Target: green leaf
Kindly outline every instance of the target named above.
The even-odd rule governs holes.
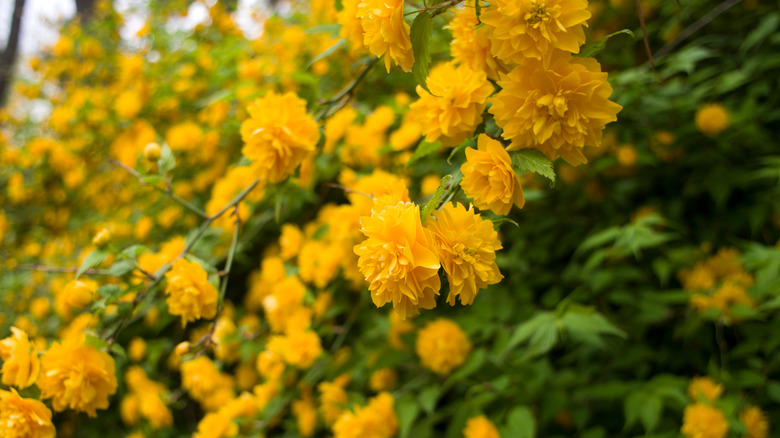
[[[97,288],[97,293],[100,297],[104,297],[108,299],[115,299],[120,297],[124,293],[121,287],[117,285],[105,285]]]
[[[475,3],[475,10],[477,22],[478,25],[482,24],[481,23],[480,17],[481,15],[481,4],[480,6],[481,0],[476,0]]]
[[[663,408],[663,402],[657,395],[651,395],[645,397],[642,405],[639,411],[639,418],[645,428],[645,432],[650,433],[655,429],[660,419]]]
[[[522,172],[529,171],[540,175],[550,180],[553,185],[555,182],[555,173],[552,162],[546,158],[543,153],[535,149],[526,149],[512,153],[512,167],[517,172]]]
[[[167,144],[163,144],[161,148],[161,155],[158,161],[158,166],[159,174],[162,175],[168,172],[173,170],[176,166],[176,161],[172,150]]]
[[[616,327],[600,314],[597,313],[587,314],[568,312],[561,319],[561,323],[565,329],[574,332],[589,332],[597,334],[612,334],[624,338],[628,335],[622,330]]]
[[[421,220],[424,222],[427,217],[434,211],[439,203],[443,200],[444,196],[458,184],[462,176],[458,173],[457,177],[450,175],[443,177],[439,186],[431,197],[423,207],[421,211]]]
[[[418,415],[420,410],[416,401],[413,397],[406,395],[408,396],[401,397],[396,403],[396,412],[398,416],[399,428],[399,438],[407,438],[414,422]]]
[[[598,41],[586,47],[582,48],[579,54],[574,55],[583,58],[587,57],[591,57],[597,54],[602,51],[605,47],[608,40],[615,36],[621,34],[625,34],[629,35],[633,38],[635,38],[633,32],[628,29],[623,29],[608,35],[602,38]]]
[[[110,267],[108,269],[108,274],[114,276],[122,276],[132,271],[135,267],[131,261],[127,260],[120,260],[115,263]]]
[[[328,48],[318,55],[311,59],[307,66],[308,69],[316,62],[326,58],[332,54],[337,50],[346,44],[346,40],[340,39],[334,44]]]
[[[507,417],[507,422],[506,426],[512,438],[534,438],[536,435],[536,426],[535,419],[530,409],[524,406],[520,406],[511,410]]]
[[[128,259],[135,260],[141,254],[149,250],[147,247],[142,245],[133,245],[126,248],[120,253],[119,258],[122,259],[126,258]]]
[[[131,302],[130,302],[124,301],[126,302],[121,302],[118,307],[118,313],[120,317],[124,319],[128,319],[132,317],[133,311],[133,306]]]
[[[432,385],[423,389],[420,393],[418,397],[420,407],[427,413],[432,414],[441,393],[442,386],[438,385]]]
[[[432,32],[432,19],[429,14],[422,12],[415,17],[410,30],[410,37],[412,45],[414,58],[414,63],[412,69],[412,73],[415,80],[426,91],[430,92],[426,82],[431,61],[430,48],[430,40]]]
[[[555,323],[555,316],[549,312],[543,312],[545,313],[540,313],[517,327],[510,338],[501,354],[503,356],[516,346],[530,338],[535,332],[539,330],[542,326]]]
[[[85,339],[85,344],[92,346],[97,349],[100,350],[108,347],[108,342],[98,337],[91,334],[88,334]]]
[[[555,321],[552,321],[540,327],[538,331],[534,332],[530,339],[529,346],[524,357],[527,359],[535,357],[549,352],[557,342],[558,338],[558,327]]]
[[[409,159],[406,164],[407,167],[412,163],[424,157],[433,153],[437,152],[442,145],[438,142],[432,142],[423,141],[419,145],[415,151]]]
[[[480,369],[484,363],[487,356],[486,349],[480,348],[473,352],[462,366],[455,371],[447,380],[449,382],[453,382],[460,381],[469,376]]]
[[[109,254],[109,251],[105,249],[95,249],[86,256],[78,270],[75,277],[77,280],[86,270],[92,269],[101,265],[105,261]]]

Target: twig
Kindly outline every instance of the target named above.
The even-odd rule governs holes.
[[[134,312],[140,303],[147,295],[151,291],[161,282],[164,276],[171,268],[175,262],[182,258],[190,251],[212,223],[214,221],[231,208],[237,208],[238,204],[260,183],[261,179],[258,178],[235,197],[226,205],[216,213],[210,216],[207,216],[195,235],[182,251],[172,260],[166,263],[153,274],[154,279],[150,285],[143,291],[138,293],[131,303],[133,312]],[[113,329],[105,335],[109,343],[112,343],[126,321],[122,318]]]
[[[361,195],[373,200],[375,198],[370,194],[369,194],[362,192],[357,191],[350,189],[338,184],[332,183],[326,183],[323,185],[330,187],[337,188],[344,191],[346,193],[352,193]]]
[[[79,267],[56,267],[40,265],[35,264],[31,265],[22,264],[14,267],[14,269],[23,270],[31,270],[54,273],[74,273],[78,272]],[[115,276],[106,270],[96,269],[89,269],[85,271],[82,274],[93,275]]]
[[[457,5],[464,0],[449,0],[444,2],[439,3],[433,6],[420,9],[406,13],[405,16],[411,15],[423,12],[430,12],[430,17],[432,18],[443,13],[448,9]]]
[[[682,31],[674,40],[660,49],[654,56],[659,59],[667,54],[686,39],[724,12],[742,1],[743,0],[726,0],[713,9],[708,13]]]
[[[369,62],[356,78],[338,93],[328,100],[320,103],[325,106],[317,115],[315,118],[318,121],[324,120],[340,109],[343,108],[352,96],[354,91],[367,75],[374,66],[378,62],[379,58],[375,58]],[[335,108],[333,106],[338,103]]]
[[[200,209],[183,199],[173,193],[171,183],[167,178],[165,182],[167,189],[164,189],[154,184],[150,184],[143,180],[143,176],[135,170],[121,162],[114,159],[109,159],[109,162],[123,169],[137,178],[140,184],[144,186],[150,186],[159,192],[163,194],[204,219],[208,218],[208,215]]]
[[[235,216],[235,226],[231,246],[227,256],[224,272],[226,273],[224,278],[221,282],[216,311],[211,327],[210,332],[202,337],[197,344],[200,348],[189,360],[194,359],[205,353],[208,347],[214,343],[214,335],[223,305],[224,298],[226,291],[230,273],[237,246],[240,227],[240,218],[238,212],[237,203],[234,207],[233,216]]]
[[[638,15],[640,22],[642,32],[643,36],[644,44],[647,55],[652,68],[654,69],[655,65],[650,47],[646,29],[645,22],[640,0],[636,0]]]

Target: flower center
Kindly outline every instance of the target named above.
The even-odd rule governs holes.
[[[524,17],[529,26],[537,29],[544,24],[550,21],[551,19],[550,13],[548,11],[544,0],[538,2],[534,0],[530,2],[529,10]]]
[[[546,107],[549,116],[557,116],[562,119],[568,109],[567,99],[564,96],[564,92],[558,91],[555,95],[551,94],[544,95],[537,100],[537,107],[542,108]]]

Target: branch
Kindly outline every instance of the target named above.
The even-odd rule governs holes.
[[[0,51],[0,108],[4,105],[10,88],[13,70],[14,65],[19,44],[19,40],[21,29],[22,16],[25,4],[25,0],[15,0],[10,31],[5,50]]]
[[[165,181],[167,190],[152,184],[150,184],[143,180],[143,176],[132,168],[117,160],[113,159],[109,159],[109,162],[123,169],[138,179],[141,186],[149,186],[178,203],[192,212],[205,219],[209,217],[207,214],[187,201],[179,197],[173,193],[171,183],[167,180]]]
[[[78,272],[79,267],[56,267],[34,264],[27,265],[26,264],[14,266],[14,269],[21,270],[31,270],[54,273],[74,273]],[[84,274],[91,275],[116,276],[106,270],[96,269],[88,269],[82,273]]]
[[[378,61],[378,57],[370,61],[357,77],[338,93],[330,99],[320,103],[325,107],[316,115],[315,120],[320,121],[328,118],[334,113],[345,106],[354,93],[354,92],[357,87],[363,80]],[[333,109],[334,104],[339,104]]]
[[[652,68],[654,69],[655,65],[650,47],[646,29],[645,22],[640,0],[636,0],[637,9],[641,27],[645,49],[650,63]]]
[[[682,31],[673,41],[660,49],[656,54],[656,58],[660,58],[668,54],[671,50],[675,48],[686,39],[724,12],[742,1],[743,0],[726,0],[713,9],[708,13]]]
[[[462,0],[447,0],[449,1],[442,2],[430,7],[428,7],[413,11],[405,14],[405,16],[411,15],[423,12],[429,12],[430,17],[433,18],[445,12],[450,8],[455,6],[464,1]]]

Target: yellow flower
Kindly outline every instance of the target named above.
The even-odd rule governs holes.
[[[221,373],[215,364],[207,356],[200,356],[192,360],[183,363],[180,367],[182,386],[194,400],[198,401],[206,411],[214,411],[225,405],[228,401],[232,400],[235,396],[232,379],[228,375]]]
[[[0,436],[7,438],[54,438],[56,434],[55,428],[51,422],[52,412],[41,402],[34,399],[23,398],[12,388],[11,391],[0,390]]]
[[[129,120],[135,117],[140,111],[143,105],[142,99],[137,91],[131,89],[122,92],[118,95],[114,104],[114,110],[121,120]]]
[[[419,331],[416,344],[416,352],[420,359],[423,366],[440,375],[446,375],[463,363],[471,352],[472,345],[467,336],[455,322],[442,317],[427,324]]]
[[[262,304],[270,327],[273,332],[289,332],[295,325],[296,315],[303,313],[310,316],[311,310],[302,306],[306,291],[305,287],[297,277],[289,277],[281,280],[272,286],[271,293],[262,299]]]
[[[88,279],[83,279],[81,280],[75,280],[68,283],[63,292],[65,295],[67,304],[75,308],[82,308],[91,303],[95,296],[97,288],[97,283]]]
[[[688,389],[688,394],[691,400],[698,402],[709,402],[711,403],[717,400],[723,392],[723,386],[714,382],[713,380],[708,377],[696,377],[691,380]]]
[[[478,139],[478,149],[466,148],[466,155],[467,160],[461,167],[463,178],[460,184],[464,191],[465,195],[473,200],[475,206],[483,210],[488,209],[499,215],[506,215],[511,209],[513,204],[523,209],[525,201],[520,179],[511,167],[511,157],[498,141],[492,139],[485,134],[481,134]]]
[[[410,27],[404,20],[404,0],[359,0],[356,17],[360,18],[364,34],[364,45],[368,47],[369,51],[377,57],[384,56],[385,65],[388,72],[393,65],[399,65],[403,71],[410,71],[414,60],[411,42],[409,35]]]
[[[431,233],[422,227],[419,208],[411,203],[400,202],[379,211],[375,210],[371,216],[361,217],[362,232],[368,238],[353,249],[358,256],[358,267],[368,282],[374,304],[380,307],[391,301],[402,320],[409,315],[419,314],[419,308],[432,309],[436,306],[435,298],[440,288],[440,281],[438,273],[440,266],[439,261],[434,252]]]
[[[713,103],[704,105],[698,108],[695,115],[695,123],[698,130],[706,136],[713,137],[725,130],[729,127],[731,122],[729,113],[723,105],[719,103]]]
[[[426,80],[430,93],[418,85],[416,89],[420,99],[409,107],[413,116],[420,124],[428,142],[434,142],[441,138],[443,144],[453,146],[470,136],[482,120],[482,115],[488,98],[495,89],[487,80],[485,72],[475,71],[464,65],[457,67],[451,61],[434,67]]]
[[[622,107],[608,99],[613,89],[607,81],[607,74],[601,72],[599,63],[594,58],[574,58],[570,54],[561,52],[549,57],[549,63],[530,59],[507,74],[498,82],[503,89],[492,98],[492,106],[489,110],[495,117],[497,124],[504,130],[502,137],[513,142],[507,150],[515,150],[527,148],[537,148],[551,160],[561,157],[574,166],[588,162],[581,150],[585,146],[599,146],[605,124],[617,120],[616,115]]]
[[[303,242],[303,234],[300,229],[300,228],[292,224],[284,224],[281,228],[281,232],[279,240],[279,245],[281,249],[280,254],[282,259],[287,260],[292,258],[297,255]]]
[[[232,201],[238,195],[252,184],[257,177],[251,167],[247,166],[239,166],[231,169],[223,177],[216,181],[212,188],[211,197],[206,206],[206,215],[213,215],[221,210]],[[246,201],[258,201],[263,198],[265,184],[261,182],[247,194],[245,199],[238,203],[238,218],[243,224],[248,220],[251,212]],[[224,213],[214,221],[215,225],[231,232],[234,230],[236,218],[232,215],[232,209]]]
[[[268,342],[268,349],[273,352],[279,354],[286,363],[300,369],[308,369],[312,364],[322,353],[321,341],[318,335],[314,331],[308,330],[295,331],[283,336],[272,336]]]
[[[303,399],[293,401],[291,405],[292,412],[295,416],[299,434],[303,437],[308,437],[313,435],[316,426],[317,416],[316,408],[312,402],[309,393],[302,398]]]
[[[25,388],[33,384],[37,380],[40,369],[40,362],[37,354],[35,345],[30,343],[27,333],[16,327],[11,327],[12,336],[4,339],[0,340],[0,357],[3,361],[2,371],[2,384],[10,386],[15,386],[19,388]]]
[[[723,284],[713,292],[712,296],[713,304],[723,312],[728,312],[731,306],[738,304],[744,305],[745,307],[752,308],[756,307],[755,300],[751,297],[743,286],[731,282],[727,282]]]
[[[337,21],[341,26],[339,32],[339,36],[348,42],[352,53],[356,54],[365,50],[362,20],[357,17],[358,11],[358,5],[362,0],[342,0],[342,10],[337,13]]]
[[[450,289],[447,300],[450,305],[454,305],[459,295],[462,305],[472,304],[478,292],[491,284],[496,284],[503,278],[495,262],[495,251],[503,248],[491,221],[483,218],[473,209],[466,210],[465,206],[454,203],[448,203],[439,211],[434,212],[426,221],[425,227],[433,232],[436,251],[448,278]]]
[[[471,418],[467,421],[466,426],[463,432],[464,438],[501,438],[494,424],[485,416],[481,414],[481,416]]]
[[[186,326],[187,323],[202,318],[213,318],[216,314],[218,295],[217,289],[208,281],[206,272],[199,264],[179,258],[165,276],[168,283],[165,290],[167,297],[166,301],[170,314],[182,316],[182,327]]]
[[[399,202],[410,202],[407,185],[403,178],[379,169],[375,169],[371,174],[360,178],[355,181],[343,184],[353,192],[347,194],[347,197],[352,205],[356,208],[358,216],[370,215],[373,209],[378,209],[380,210],[386,206],[397,204]]]
[[[134,362],[138,362],[142,360],[146,355],[147,350],[147,346],[146,342],[143,338],[139,337],[134,337],[130,342],[127,348],[128,357]]]
[[[744,425],[747,430],[747,434],[742,435],[743,438],[767,438],[769,430],[769,422],[765,413],[760,408],[753,406],[749,406],[740,412],[739,415],[740,422]]]
[[[394,409],[394,399],[389,393],[384,392],[369,400],[367,406],[361,407],[355,407],[354,412],[347,411],[340,416],[338,420],[333,426],[333,430],[334,438],[390,438],[396,434],[398,427],[398,421]]]
[[[697,263],[693,268],[681,270],[678,275],[682,284],[684,289],[688,291],[705,291],[711,289],[715,284],[715,279],[714,274],[706,264],[702,263]]]
[[[173,423],[173,418],[170,410],[163,401],[168,397],[168,390],[163,384],[150,380],[145,372],[140,366],[132,366],[126,371],[125,378],[125,383],[131,392],[137,396],[140,402],[139,405],[140,414],[156,429],[167,427]]]
[[[317,388],[320,395],[320,403],[319,408],[324,420],[327,425],[331,425],[336,422],[343,412],[348,401],[348,397],[344,388],[349,380],[347,375],[346,378],[338,378],[332,382],[323,382],[319,384]]]
[[[247,107],[250,117],[241,124],[241,134],[244,145],[242,149],[243,155],[252,161],[257,175],[265,181],[272,183],[280,182],[289,176],[308,154],[313,152],[320,136],[318,125],[306,111],[306,102],[290,92],[282,95],[270,92],[265,96]]]
[[[687,438],[724,438],[728,432],[729,425],[723,413],[716,408],[703,403],[696,403],[686,407],[684,412],[683,423],[681,431]]]
[[[308,283],[312,283],[320,289],[325,288],[337,274],[340,266],[341,258],[341,248],[334,245],[329,245],[321,240],[308,240],[301,248],[298,258],[299,274],[302,280]]]
[[[117,388],[117,380],[115,374],[115,364],[112,357],[90,345],[84,344],[83,339],[71,339],[61,342],[54,342],[50,349],[41,357],[41,372],[37,384],[41,391],[41,398],[52,398],[52,404],[55,411],[62,411],[67,408],[86,413],[91,417],[96,417],[96,409],[106,409],[109,405],[108,397],[115,393]]]
[[[484,72],[489,79],[497,80],[500,72],[505,72],[504,68],[496,58],[490,54],[491,44],[486,34],[484,26],[477,27],[481,21],[477,19],[474,1],[468,1],[466,7],[455,10],[455,16],[446,27],[451,30],[453,37],[450,48],[454,61],[459,64],[467,66],[473,70]]]
[[[329,117],[325,123],[324,131],[325,137],[325,144],[323,148],[323,153],[332,153],[335,149],[337,144],[345,135],[349,127],[357,116],[357,112],[350,106],[346,106]],[[347,2],[344,2],[345,8],[342,12],[346,9]],[[356,4],[356,0],[351,0]],[[362,36],[362,28],[360,31]]]
[[[591,17],[586,0],[495,0],[483,11],[480,18],[484,26],[485,32],[491,43],[491,53],[500,60],[509,63],[523,63],[528,59],[544,60],[556,49],[577,54],[580,46],[586,41],[583,26],[587,26],[586,21]]]
[[[369,380],[369,386],[371,390],[375,392],[388,391],[396,387],[398,380],[398,374],[391,368],[381,368],[372,373]]]

